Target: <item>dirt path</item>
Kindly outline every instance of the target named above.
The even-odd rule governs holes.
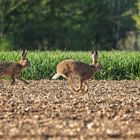
[[[35,139],[40,140],[52,139],[57,140],[62,139],[92,139],[99,140],[112,139],[123,140],[121,139],[132,140],[132,139],[139,140],[140,138],[140,81],[93,81],[95,80],[89,82],[89,90],[88,94],[78,93],[72,93],[69,89],[67,85],[66,81],[51,81],[47,80],[31,81],[29,85],[25,85],[20,82],[13,86],[10,85],[9,81],[2,80],[0,83],[0,139],[10,139],[14,140],[23,139]]]

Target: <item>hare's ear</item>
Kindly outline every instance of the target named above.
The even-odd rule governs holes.
[[[26,49],[25,52],[25,58],[27,55],[28,51]]]
[[[24,49],[22,50],[22,54],[21,58],[24,59],[25,59],[28,52],[28,51]]]
[[[96,51],[92,51],[92,56],[93,64],[96,64],[97,62],[98,56],[98,52]]]

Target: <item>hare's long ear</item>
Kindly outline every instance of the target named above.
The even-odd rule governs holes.
[[[25,52],[25,58],[27,55],[28,51],[26,49]]]
[[[24,49],[23,48],[22,53],[21,59],[25,60],[23,59],[25,59],[28,52],[28,51]]]
[[[98,59],[98,52],[96,51],[92,51],[92,56],[93,64],[96,64]]]

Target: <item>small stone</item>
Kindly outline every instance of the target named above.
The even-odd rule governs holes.
[[[108,136],[112,137],[117,138],[121,136],[121,132],[118,130],[107,129],[106,132]]]

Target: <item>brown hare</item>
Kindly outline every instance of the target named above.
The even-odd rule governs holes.
[[[25,80],[21,78],[21,73],[23,69],[29,67],[30,65],[30,63],[26,57],[27,53],[27,52],[28,51],[24,50],[23,49],[21,59],[20,61],[16,63],[17,62],[0,62],[0,78],[7,77],[5,76],[11,77],[12,81],[11,80],[11,84],[14,84],[15,82],[15,78],[22,81],[26,84],[27,84],[29,83]]]
[[[93,61],[91,65],[86,64],[78,61],[72,60],[65,60],[61,62],[57,65],[57,70],[56,68],[57,73],[52,77],[52,79],[56,79],[60,77],[61,76],[67,79],[70,85],[72,91],[77,92],[81,90],[82,90],[82,85],[85,84],[85,86],[84,91],[87,92],[88,88],[87,83],[86,81],[90,79],[91,77],[92,79],[92,76],[102,68],[102,65],[98,63],[97,62],[98,57],[98,53],[99,52],[96,51],[92,52],[92,59]],[[76,76],[77,76],[79,81],[79,87],[77,88],[74,87],[74,81],[73,77]]]

